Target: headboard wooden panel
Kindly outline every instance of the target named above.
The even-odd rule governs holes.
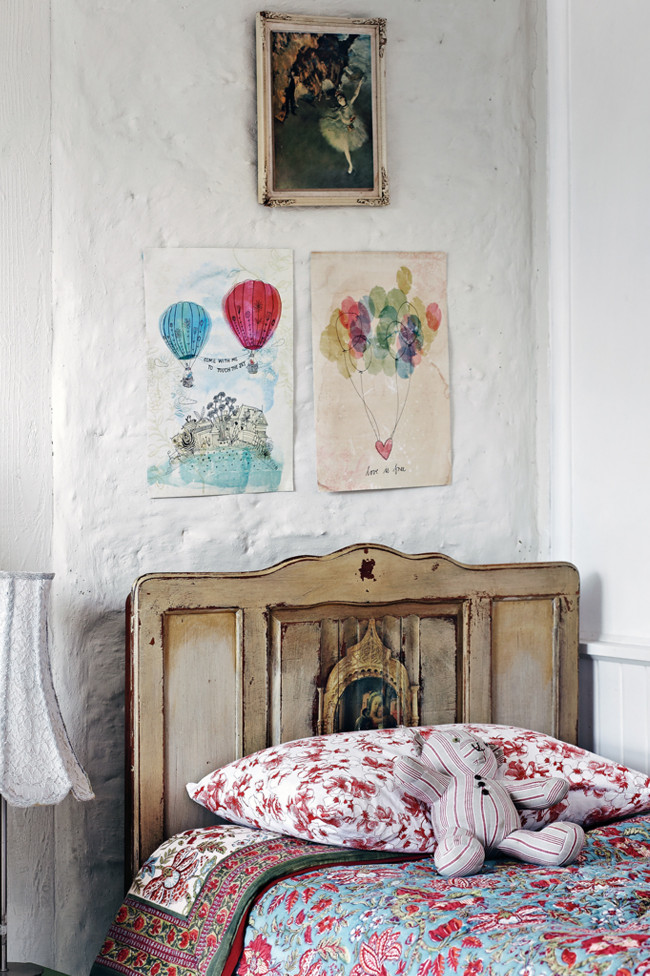
[[[577,736],[578,573],[569,563],[550,563],[466,566],[440,554],[407,555],[380,545],[354,545],[326,556],[297,557],[254,573],[154,573],[137,579],[128,602],[127,729],[128,770],[127,869],[132,873],[166,835],[214,820],[187,797],[184,786],[219,765],[278,742],[331,730],[331,721],[344,722],[346,695],[383,680],[398,722],[423,725],[457,721],[492,722],[519,725],[548,732],[570,742]]]

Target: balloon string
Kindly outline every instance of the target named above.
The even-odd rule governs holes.
[[[374,434],[375,434],[376,440],[380,440],[380,435],[379,428],[373,413],[368,406],[365,397],[365,392],[363,388],[363,373],[360,373],[359,380],[362,394],[361,398],[369,421]]]
[[[378,423],[366,401],[363,380],[364,373],[368,371],[355,368],[352,372],[349,364],[350,352],[342,342],[337,330],[337,339],[344,354],[344,360],[347,373],[354,391],[363,404],[370,425],[376,440],[380,440],[380,433]],[[410,375],[406,387],[406,393],[400,408],[399,395],[399,387],[397,370],[398,358],[394,359],[396,369],[395,378],[395,394],[396,398],[395,417],[395,422],[387,440],[392,440],[403,415],[408,400],[410,389]],[[353,372],[359,377],[360,392],[356,388],[353,377]]]
[[[365,400],[365,395],[363,391],[363,382],[362,378],[363,374],[359,371],[355,370],[358,376],[361,389],[361,394],[355,384],[352,373],[348,364],[347,357],[344,361],[353,390],[362,402],[371,428],[377,440],[379,439],[379,431],[375,420]]]
[[[399,388],[397,384],[397,375],[396,377],[396,420],[391,434],[391,438],[393,437],[403,414],[408,399],[410,388],[410,383],[411,377],[409,377],[406,386],[406,393],[400,410],[399,407]]]
[[[350,367],[349,362],[350,353],[347,344],[343,344],[337,328],[336,333],[338,341],[343,353],[343,359],[347,373],[354,391],[363,404],[366,415],[372,431],[376,440],[380,439],[379,427],[374,416],[365,399],[365,393],[363,389],[363,375],[365,371],[360,370],[355,367],[354,372],[359,378],[359,382],[361,393],[356,387]]]

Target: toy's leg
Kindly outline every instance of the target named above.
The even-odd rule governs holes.
[[[485,852],[481,843],[471,833],[461,830],[457,830],[448,834],[438,843],[434,853],[434,862],[439,873],[444,877],[462,877],[477,873],[481,870],[485,857]]]
[[[498,849],[501,853],[513,856],[524,862],[548,866],[564,866],[575,860],[585,843],[584,832],[580,826],[572,823],[556,823],[546,826],[541,831],[515,830],[498,845]]]

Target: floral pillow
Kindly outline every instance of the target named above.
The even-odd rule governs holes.
[[[396,788],[393,776],[393,761],[399,755],[417,756],[418,750],[410,729],[402,727],[318,736],[282,744],[240,759],[205,776],[200,783],[186,786],[190,797],[220,816],[237,824],[259,827],[314,841],[356,848],[414,852],[433,849],[432,829],[424,810],[416,800],[402,795]]]
[[[566,798],[548,810],[520,812],[523,825],[531,829],[553,821],[572,821],[588,827],[628,815],[650,811],[650,776],[542,733],[510,726],[470,724],[465,727],[474,732],[486,741],[502,749],[504,760],[503,777],[517,781],[542,776],[561,776],[569,782],[570,788]],[[421,733],[425,738],[428,730],[422,729]]]
[[[199,783],[186,786],[191,798],[230,822],[274,831],[314,841],[350,847],[412,853],[433,851],[435,842],[427,807],[397,788],[393,775],[393,761],[398,755],[417,757],[418,748],[410,728],[395,728],[318,736],[282,744],[243,758],[205,776]],[[553,775],[566,777],[571,787],[565,799],[546,811],[522,811],[522,825],[533,829],[555,820],[570,820],[587,826],[650,810],[650,777],[544,734],[510,726],[471,724],[463,726],[504,751],[503,777],[516,780]],[[431,728],[425,727],[418,730],[425,740]]]

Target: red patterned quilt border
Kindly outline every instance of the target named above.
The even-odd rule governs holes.
[[[418,859],[423,855],[403,855],[322,845],[279,835],[239,849],[222,860],[207,877],[186,919],[133,895],[127,896],[120,909],[91,971],[91,976],[204,976],[231,976],[242,950],[245,926],[253,902],[273,884],[282,878],[305,873],[326,865],[359,864],[370,862],[391,863]]]

